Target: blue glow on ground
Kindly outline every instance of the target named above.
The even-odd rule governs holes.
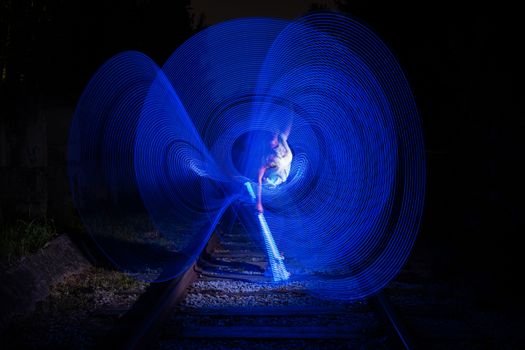
[[[379,291],[397,274],[407,259],[418,231],[423,209],[425,181],[425,161],[421,127],[413,97],[402,71],[390,50],[372,31],[353,19],[334,13],[316,13],[291,21],[263,18],[238,19],[212,26],[196,34],[179,47],[161,68],[145,55],[137,52],[124,52],[113,57],[96,72],[78,103],[69,134],[69,173],[73,199],[86,227],[109,258],[119,267],[137,277],[150,281],[163,281],[180,275],[199,255],[225,210],[233,203],[243,202],[252,208],[255,194],[244,184],[255,182],[267,135],[284,129],[291,119],[292,126],[288,141],[294,155],[289,180],[273,189],[263,188],[264,216],[258,216],[274,277],[296,279],[311,279],[312,292],[327,298],[348,300],[361,298]],[[280,251],[286,255],[286,269],[280,257]]]

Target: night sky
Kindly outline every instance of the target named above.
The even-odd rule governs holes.
[[[460,7],[443,2],[423,3],[415,7],[395,2],[384,5],[374,1],[216,1],[210,0],[182,1],[129,1],[1,0],[0,14],[1,32],[0,142],[1,220],[8,221],[27,214],[28,208],[54,218],[60,228],[71,228],[74,214],[68,192],[65,152],[68,126],[77,100],[90,78],[99,66],[114,54],[126,50],[139,50],[153,58],[160,65],[186,39],[201,28],[227,19],[250,16],[294,18],[313,8],[337,9],[348,12],[368,25],[391,47],[405,71],[419,107],[424,130],[428,165],[427,201],[423,223],[414,254],[424,256],[434,274],[467,281],[478,290],[476,297],[481,299],[521,301],[517,298],[525,290],[515,284],[523,272],[522,247],[518,242],[524,232],[523,137],[525,118],[518,106],[517,69],[522,61],[517,51],[523,40],[518,33],[517,11],[494,2],[491,6]]]

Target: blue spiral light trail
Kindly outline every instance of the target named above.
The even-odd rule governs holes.
[[[399,64],[385,44],[366,26],[342,14],[315,13],[292,21],[263,18],[238,19],[212,26],[194,35],[178,48],[161,68],[140,52],[125,52],[113,57],[96,72],[79,101],[70,131],[69,159],[71,188],[74,202],[86,227],[100,247],[115,264],[134,276],[150,281],[160,281],[176,277],[186,270],[198,257],[225,210],[232,204],[241,203],[254,211],[253,191],[270,136],[291,126],[288,142],[293,153],[290,175],[286,182],[274,188],[262,187],[264,213],[259,226],[286,257],[286,273],[293,279],[308,281],[312,292],[324,297],[346,300],[358,299],[379,291],[397,274],[407,259],[417,234],[423,211],[425,180],[424,148],[420,123],[413,97]],[[257,240],[260,232],[251,232]]]

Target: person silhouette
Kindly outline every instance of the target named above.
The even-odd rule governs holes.
[[[286,182],[290,172],[293,155],[287,141],[291,128],[290,124],[284,132],[275,132],[269,145],[271,150],[263,157],[258,173],[258,187],[256,208],[258,212],[262,213],[264,209],[262,205],[262,186],[265,185],[270,188],[274,188]]]

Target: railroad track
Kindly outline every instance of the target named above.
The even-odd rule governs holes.
[[[208,348],[260,348],[268,346],[282,348],[365,348],[410,349],[414,348],[412,341],[384,294],[365,300],[345,303],[320,299],[308,293],[304,282],[291,280],[284,283],[273,283],[263,243],[252,240],[246,233],[246,229],[238,221],[231,227],[216,231],[198,261],[182,276],[176,280],[159,285],[145,295],[135,308],[126,316],[118,329],[113,334],[112,345],[124,348],[154,348],[167,349]]]

